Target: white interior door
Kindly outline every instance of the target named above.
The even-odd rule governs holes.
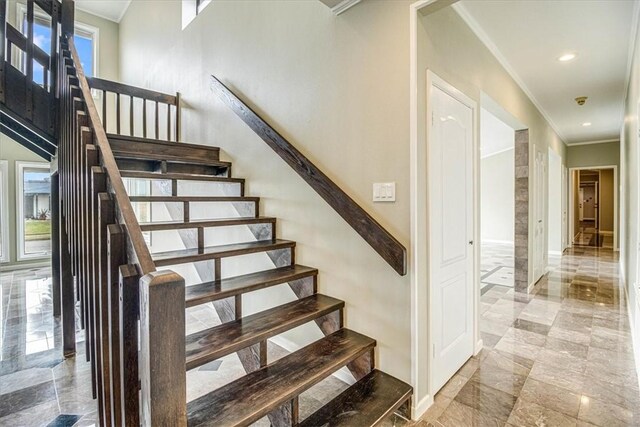
[[[431,368],[433,393],[440,389],[473,354],[474,344],[473,300],[474,296],[474,261],[473,240],[474,232],[473,175],[473,138],[474,134],[473,103],[451,88],[434,84],[430,88],[431,123],[428,146],[429,237],[430,303],[433,356]]]
[[[564,251],[568,246],[569,241],[568,234],[568,175],[568,171],[567,167],[563,165],[562,168],[562,249],[560,250]]]
[[[537,151],[534,147],[535,155],[535,168],[534,172],[535,182],[535,190],[534,199],[535,203],[534,245],[534,263],[533,270],[534,276],[533,278],[535,283],[544,274],[545,246],[545,234],[546,212],[544,199],[545,195],[545,164],[543,152]]]

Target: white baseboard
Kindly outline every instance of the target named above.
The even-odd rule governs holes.
[[[289,352],[293,353],[301,348],[300,346],[290,340],[286,338],[281,335],[269,338],[269,340],[283,348]],[[336,378],[350,385],[354,385],[356,381],[351,372],[345,367],[344,367],[332,374]]]
[[[562,254],[562,252],[560,251],[548,251],[549,256],[550,255],[557,256],[561,256]]]
[[[613,236],[614,232],[613,231],[599,230],[599,232],[601,235],[608,236]]]
[[[422,399],[418,402],[414,402],[412,414],[412,419],[417,420],[434,404],[434,400],[432,395],[427,395]]]
[[[630,326],[631,335],[634,352],[634,357],[636,369],[636,373],[638,378],[638,382],[640,383],[640,335],[639,337],[640,331],[635,328],[635,320],[632,316],[632,312],[630,304],[635,303],[630,301],[629,296],[627,290],[626,281],[623,281],[624,286],[623,286],[625,294],[627,305],[628,319]],[[636,286],[636,284],[632,284],[632,286]]]
[[[474,356],[477,356],[483,348],[483,340],[481,339],[479,339],[476,344],[475,350],[474,352]]]

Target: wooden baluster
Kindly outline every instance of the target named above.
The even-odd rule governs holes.
[[[133,136],[134,134],[134,97],[132,96],[130,96],[130,136]]]
[[[62,332],[63,344],[63,353],[65,357],[72,357],[76,353],[75,320],[75,302],[73,277],[71,273],[71,255],[69,251],[69,239],[67,230],[64,221],[60,221],[60,263],[61,281],[60,285],[61,299]]]
[[[122,397],[122,412],[123,426],[140,426],[140,420],[138,358],[138,330],[139,308],[139,276],[135,265],[122,265],[120,269],[120,324],[121,336],[120,349]]]
[[[155,101],[155,139],[160,139],[159,136],[159,108],[158,101]]]
[[[180,109],[181,101],[181,96],[179,92],[177,92],[176,95],[176,109],[175,130],[175,134],[176,142],[180,142],[181,136],[181,113]]]
[[[166,104],[167,106],[167,135],[166,137],[167,141],[171,141],[171,108],[170,104]]]
[[[33,1],[27,1],[27,42],[25,55],[26,61],[26,105],[25,103],[26,111],[26,117],[29,121],[33,121],[33,95],[32,91],[33,79],[33,32],[34,10],[34,5]]]
[[[169,271],[148,273],[140,281],[140,355],[141,407],[142,425],[186,426],[186,383],[185,360],[185,294],[184,279],[176,273]]]
[[[107,92],[104,90],[102,90],[102,118],[103,126],[105,130],[106,133],[107,131]]]
[[[120,327],[119,274],[119,267],[126,264],[126,250],[125,239],[126,237],[123,225],[118,224],[113,224],[108,226],[107,234],[108,248],[108,292],[110,343],[110,375],[112,398],[112,422],[114,426],[122,426],[122,401],[121,374],[120,349],[121,332]]]
[[[51,36],[50,51],[50,59],[51,85],[50,92],[58,98],[57,91],[58,81],[57,74],[58,68],[57,64],[58,54],[58,30],[59,2],[51,2],[52,8],[52,12],[50,32]]]
[[[94,301],[94,340],[95,364],[97,383],[98,413],[99,425],[103,426],[107,425],[105,416],[111,408],[105,405],[104,377],[102,366],[102,343],[103,339],[102,334],[102,303],[100,283],[101,277],[101,254],[99,246],[100,236],[100,221],[98,216],[100,211],[99,200],[99,195],[106,191],[106,175],[101,167],[96,166],[91,169],[92,192],[91,215],[91,229],[93,252],[93,260],[92,264]]]
[[[60,292],[60,245],[55,243],[60,242],[60,227],[59,190],[60,166],[58,163],[58,169],[51,177],[51,193],[50,197],[51,215],[51,232],[52,252],[51,258],[52,278],[52,292],[53,314],[54,318],[60,316],[61,311]]]
[[[120,134],[120,94],[118,93],[116,93],[116,133],[119,134]]]
[[[89,342],[89,347],[88,352],[90,356],[91,364],[91,374],[93,390],[93,399],[97,398],[99,390],[98,388],[96,354],[96,330],[95,309],[96,305],[95,276],[93,267],[94,263],[94,253],[93,214],[93,182],[92,171],[98,164],[98,152],[94,144],[88,144],[86,147],[85,189],[84,193],[86,202],[84,206],[85,228],[85,234],[84,250],[86,254],[86,269],[88,300],[88,310],[89,316],[88,326],[85,331],[88,338],[84,338]]]
[[[5,89],[6,85],[5,68],[5,61],[7,57],[10,64],[10,56],[11,44],[7,42],[8,46],[8,53],[5,49],[6,31],[6,0],[0,0],[0,40],[3,40],[0,44],[0,102],[5,103]]]
[[[93,134],[88,127],[81,127],[80,148],[79,164],[80,162],[77,192],[79,193],[78,234],[78,246],[80,263],[79,274],[79,283],[82,287],[83,299],[81,308],[84,320],[85,338],[85,357],[88,362],[90,359],[90,354],[91,336],[89,306],[90,308],[89,282],[88,261],[86,244],[87,240],[86,231],[86,223],[88,219],[86,215],[87,193],[87,183],[86,181],[87,169],[86,146],[93,144]]]
[[[101,367],[103,399],[103,404],[105,425],[110,425],[112,417],[112,400],[110,365],[110,341],[108,291],[109,287],[108,274],[108,259],[107,226],[114,223],[114,205],[108,193],[100,193],[98,196],[98,239],[99,261],[99,284],[100,312],[96,314],[100,317],[101,360]]]
[[[147,117],[146,108],[147,100],[143,98],[142,100],[143,104],[143,112],[142,110],[143,116],[143,138],[146,138],[147,134]]]

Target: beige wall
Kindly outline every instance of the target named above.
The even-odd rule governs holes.
[[[320,268],[319,291],[346,300],[346,326],[378,339],[377,359],[381,368],[408,382],[411,378],[410,275],[399,277],[356,233],[226,107],[208,89],[208,75],[213,74],[228,84],[409,248],[410,244],[409,152],[409,0],[364,2],[338,17],[318,1],[273,1],[213,2],[182,32],[179,1],[132,2],[120,25],[120,76],[124,82],[169,92],[180,91],[187,106],[183,112],[183,140],[221,146],[224,156],[234,161],[234,175],[247,178],[247,193],[263,197],[262,214],[279,217],[279,237],[298,241],[297,261]],[[550,145],[563,157],[565,148],[530,101],[455,13],[448,9],[420,22],[421,70],[426,73],[427,66],[478,101],[483,90],[531,129],[532,140],[544,153]],[[396,203],[374,204],[371,200],[372,182],[396,181]],[[425,84],[422,80],[420,92],[424,94]]]
[[[600,231],[610,232],[614,232],[614,178],[613,169],[602,169],[600,175],[599,202],[600,227]]]
[[[622,226],[621,235],[621,255],[622,271],[627,288],[630,316],[636,351],[636,360],[640,360],[640,287],[638,271],[640,220],[639,202],[640,178],[639,148],[640,142],[639,112],[640,98],[640,30],[636,34],[635,46],[628,90],[625,103],[625,112],[623,128],[621,132],[621,178],[623,201],[621,212],[621,222]],[[638,369],[640,374],[640,363]]]
[[[8,206],[9,242],[9,261],[2,264],[3,268],[18,265],[17,258],[17,227],[16,216],[17,212],[16,195],[17,184],[16,179],[16,161],[40,162],[49,163],[45,160],[3,134],[0,134],[0,160],[8,160]],[[0,220],[6,220],[2,217]],[[26,261],[31,263],[34,261]]]
[[[569,145],[566,150],[567,154],[566,157],[568,168],[585,168],[603,166],[620,165],[620,143],[617,141],[607,143],[580,145]]]

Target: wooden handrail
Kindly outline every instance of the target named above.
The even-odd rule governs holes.
[[[163,93],[125,84],[93,77],[87,77],[87,80],[91,89],[102,90],[106,91],[148,100],[171,105],[177,105],[177,96]]]
[[[154,263],[152,259],[133,209],[104,129],[91,94],[91,89],[83,70],[79,56],[75,47],[73,37],[68,37],[69,47],[76,70],[76,75],[86,106],[91,127],[94,132],[96,142],[102,157],[102,165],[105,170],[111,184],[114,196],[122,218],[122,222],[127,230],[127,235],[139,266],[141,275],[156,271]]]
[[[399,274],[404,276],[407,272],[407,259],[405,247],[314,164],[240,99],[216,77],[212,75],[211,90],[216,94],[264,141],[292,168],[379,254]]]

